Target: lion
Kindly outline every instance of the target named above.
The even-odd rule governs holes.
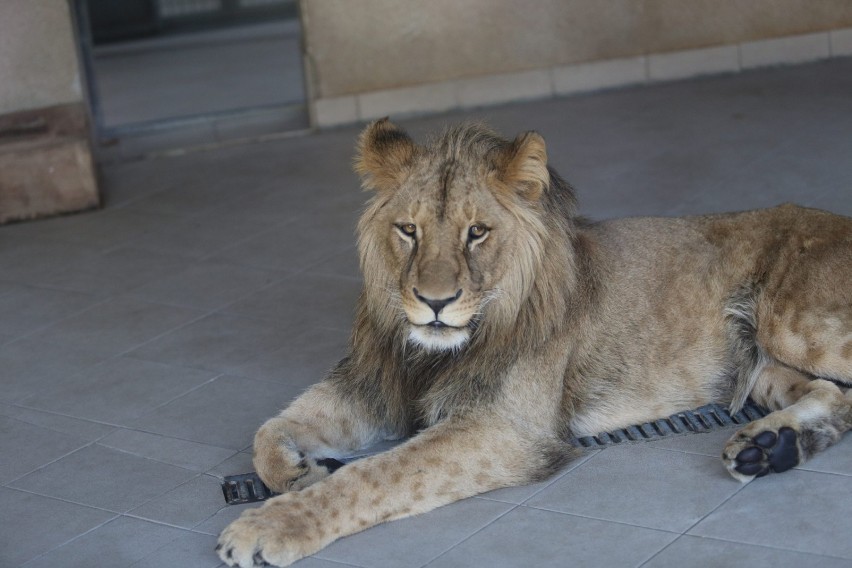
[[[652,420],[717,401],[738,410],[748,397],[773,412],[736,432],[722,451],[723,464],[740,481],[791,469],[837,441],[852,423],[852,219],[790,204],[764,210],[679,218],[631,218],[594,223],[576,214],[574,191],[548,164],[545,141],[533,131],[508,142],[481,124],[451,127],[430,143],[421,146],[386,118],[369,125],[359,137],[355,167],[371,197],[358,225],[358,246],[364,281],[347,354],[328,375],[259,429],[254,441],[254,465],[265,484],[282,494],[247,512],[221,532],[217,551],[230,567],[285,566],[328,545],[337,538],[494,489],[545,480],[581,452],[567,440]],[[337,460],[381,440],[410,438],[386,452],[343,465]]]

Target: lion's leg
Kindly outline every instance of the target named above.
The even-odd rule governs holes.
[[[852,427],[852,391],[846,392],[831,381],[816,378],[776,362],[771,362],[763,369],[750,396],[759,404],[775,411],[743,428],[730,439],[723,452],[723,460],[731,475],[744,482],[774,472],[782,472],[804,462],[818,452],[838,441],[842,434]]]
[[[230,566],[252,567],[269,565],[284,566],[315,552],[337,539],[386,521],[425,512],[460,499],[497,488],[530,482],[550,475],[571,457],[575,451],[569,444],[544,436],[533,438],[518,431],[500,418],[491,416],[483,418],[441,423],[428,429],[409,441],[387,452],[348,464],[332,476],[302,491],[289,493],[271,499],[261,508],[247,511],[223,532],[219,540],[219,556]]]
[[[383,439],[384,435],[353,401],[341,395],[334,383],[322,382],[314,386],[298,398],[278,416],[267,421],[257,432],[254,441],[254,465],[261,479],[274,491],[282,492],[299,490],[325,477],[341,465],[336,459]]]

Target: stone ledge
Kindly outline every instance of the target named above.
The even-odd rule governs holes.
[[[74,212],[97,207],[100,202],[90,144],[85,107],[81,104],[69,104],[8,114],[0,117],[0,224]]]

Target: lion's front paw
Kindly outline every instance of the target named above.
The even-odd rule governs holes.
[[[794,429],[787,426],[781,426],[778,430],[761,428],[758,421],[734,435],[727,445],[723,453],[723,459],[728,470],[734,477],[744,482],[757,477],[761,477],[771,472],[783,472],[799,464],[801,460],[801,454],[798,442],[798,434]]]
[[[303,516],[286,511],[286,504],[245,511],[239,519],[232,523],[221,533],[216,549],[222,561],[228,565],[243,568],[254,568],[268,566],[287,566],[321,548],[319,527],[311,523],[313,515]]]

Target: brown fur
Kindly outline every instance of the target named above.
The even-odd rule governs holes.
[[[569,435],[587,435],[652,419],[711,402],[726,402],[736,409],[749,395],[777,411],[741,430],[727,445],[722,460],[739,480],[792,467],[834,442],[852,426],[852,395],[843,392],[852,384],[852,219],[789,205],[769,210],[676,219],[627,219],[593,224],[575,215],[573,190],[548,167],[544,140],[533,132],[509,142],[478,124],[452,128],[424,147],[386,120],[374,123],[360,136],[355,166],[366,188],[375,191],[359,224],[359,249],[364,281],[349,353],[329,376],[260,429],[255,440],[255,467],[271,488],[288,492],[238,519],[220,536],[220,556],[230,566],[285,565],[343,536],[383,521],[414,514],[484,491],[546,478],[577,453],[566,441]],[[343,467],[331,477],[317,459],[342,456],[377,441],[414,435],[412,439],[388,452]]]

